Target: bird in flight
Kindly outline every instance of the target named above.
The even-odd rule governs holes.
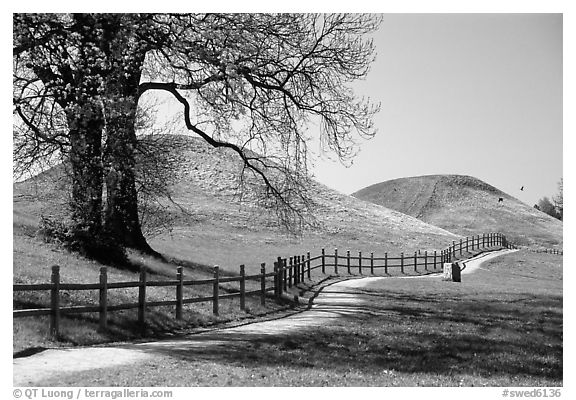
[[[522,192],[524,190],[524,186],[523,185],[520,189]]]

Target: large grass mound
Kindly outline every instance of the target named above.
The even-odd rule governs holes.
[[[247,274],[259,273],[263,261],[270,272],[276,258],[304,254],[309,250],[313,256],[320,253],[321,248],[369,252],[378,254],[443,248],[458,236],[404,214],[336,192],[316,182],[311,182],[311,195],[315,202],[312,212],[317,224],[305,227],[301,236],[290,235],[281,229],[270,210],[256,205],[254,199],[257,182],[248,182],[248,188],[240,193],[237,189],[241,163],[230,151],[213,149],[201,140],[184,136],[149,137],[157,146],[141,157],[141,162],[148,162],[160,152],[161,158],[172,167],[158,172],[160,177],[149,189],[158,188],[158,199],[143,201],[145,235],[154,249],[163,254],[163,261],[132,251],[127,255],[133,269],[109,269],[109,281],[133,281],[139,279],[135,270],[143,264],[154,274],[151,280],[174,278],[177,266],[184,266],[185,277],[193,279],[210,279],[213,265],[219,265],[223,274],[231,275],[238,274],[240,264],[245,264]],[[14,185],[13,204],[14,248],[13,283],[46,283],[50,281],[51,265],[61,266],[61,281],[67,283],[97,283],[101,264],[68,251],[57,242],[46,242],[38,230],[42,217],[58,222],[65,221],[71,184],[62,165]],[[141,334],[135,331],[136,310],[111,313],[110,330],[105,334],[96,332],[98,323],[96,314],[83,314],[63,319],[61,326],[61,344],[49,340],[47,318],[25,318],[14,320],[14,349],[18,351],[32,347],[68,344],[87,344],[130,339]],[[238,311],[238,300],[225,300],[221,307],[221,317],[212,317],[210,303],[190,306],[182,324],[171,317],[172,309],[155,309],[149,313],[149,334],[159,333],[275,312],[282,307],[269,302],[261,308],[256,297],[247,303],[250,315]],[[48,307],[50,299],[47,293],[22,292],[15,297],[14,308]],[[98,293],[74,291],[66,294],[63,305],[94,304]],[[138,292],[127,289],[114,292],[114,303],[134,303]],[[146,295],[153,301],[173,300],[172,291],[156,288]],[[210,295],[210,286],[192,288],[193,296]],[[256,289],[258,282],[249,282],[249,290]],[[169,197],[160,195],[167,189]]]
[[[390,208],[417,218],[425,222],[458,234],[468,236],[486,232],[502,232],[513,242],[521,245],[549,247],[563,246],[562,222],[521,202],[517,199],[478,179],[469,176],[453,175],[429,175],[397,179],[383,182],[367,187],[353,194],[354,197]]]
[[[228,149],[214,149],[200,139],[184,136],[164,136],[153,138],[166,152],[174,169],[164,174],[171,198],[162,197],[148,204],[144,227],[153,248],[168,256],[209,266],[217,264],[224,269],[237,271],[240,264],[245,264],[248,270],[259,271],[260,263],[265,262],[270,266],[278,256],[302,255],[309,251],[314,255],[320,254],[321,248],[369,252],[377,254],[443,248],[458,236],[396,211],[342,194],[314,181],[310,182],[310,196],[314,201],[309,218],[314,219],[315,225],[304,226],[300,236],[289,234],[279,225],[272,210],[256,205],[254,201],[261,182],[248,176],[244,190],[239,189],[239,176],[243,165],[238,157]],[[42,216],[63,217],[68,199],[68,183],[63,168],[57,168],[14,186],[14,235],[33,235]]]

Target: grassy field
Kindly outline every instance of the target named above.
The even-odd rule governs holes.
[[[282,337],[238,342],[232,350],[212,350],[162,358],[160,363],[132,368],[101,371],[94,377],[85,376],[86,384],[149,385],[314,385],[464,385],[561,384],[562,324],[562,273],[560,256],[522,252],[490,264],[457,286],[425,280],[388,280],[361,292],[373,299],[366,306],[377,311],[372,318],[341,318],[341,324],[303,332],[291,338]],[[240,165],[223,150],[213,150],[201,141],[186,137],[176,137],[172,154],[182,159],[181,169],[175,172],[172,199],[155,217],[172,222],[171,230],[144,223],[150,245],[164,256],[158,260],[130,250],[128,265],[109,265],[109,282],[137,281],[137,269],[144,265],[151,273],[149,280],[174,279],[177,266],[183,266],[186,278],[210,279],[213,265],[219,265],[223,275],[236,275],[240,264],[245,264],[247,274],[257,274],[263,261],[270,271],[277,256],[318,255],[323,247],[330,253],[334,251],[381,255],[440,250],[461,236],[407,215],[333,191],[318,183],[311,182],[317,225],[306,227],[299,237],[282,232],[266,212],[247,201],[240,201],[234,190]],[[247,298],[247,313],[239,310],[238,298],[221,302],[219,318],[212,315],[211,303],[195,304],[186,308],[183,321],[175,321],[173,308],[151,308],[144,332],[137,324],[137,310],[110,313],[109,332],[99,333],[96,313],[63,318],[59,341],[49,338],[47,318],[15,318],[13,328],[14,354],[24,355],[48,347],[88,345],[164,337],[194,331],[220,324],[263,319],[273,314],[293,312],[288,305],[279,305],[270,301],[262,308],[257,298]],[[13,210],[13,283],[48,283],[52,265],[60,265],[62,283],[97,283],[101,264],[65,250],[59,243],[47,243],[38,231],[40,217],[65,218],[69,185],[61,170],[56,168],[33,179],[14,185]],[[445,216],[466,229],[455,233],[481,234],[498,228],[490,223],[503,215],[482,211],[473,218],[484,225],[461,225],[470,208],[446,208]],[[546,229],[533,232],[533,224],[507,225],[523,230],[531,243],[557,244],[562,234],[562,223],[554,225],[552,237]],[[13,309],[46,307],[49,303],[47,293],[14,293]],[[62,306],[94,304],[99,296],[96,291],[62,292]],[[137,300],[136,288],[111,291],[110,303],[131,303]],[[150,301],[174,300],[175,293],[170,288],[156,287],[146,292]],[[184,297],[210,296],[210,285],[187,290]],[[522,219],[528,211],[511,208],[506,202],[506,211]],[[445,201],[460,201],[463,193],[455,190]],[[247,290],[258,288],[258,282],[248,282]],[[222,292],[235,290],[224,283]]]
[[[49,336],[49,317],[30,317],[14,319],[13,328],[13,351],[17,353],[36,348],[88,345],[138,339],[144,337],[159,337],[204,327],[246,319],[262,318],[271,313],[287,309],[288,305],[279,305],[269,300],[265,306],[261,306],[259,298],[248,296],[246,302],[246,312],[239,311],[239,299],[221,300],[219,317],[212,315],[212,306],[210,302],[184,306],[183,321],[174,320],[174,307],[152,307],[147,314],[147,327],[142,331],[137,323],[137,309],[109,313],[109,329],[106,333],[98,332],[98,313],[92,313],[64,316],[61,321],[61,333],[58,341]],[[99,283],[99,263],[69,252],[54,244],[41,242],[36,238],[19,235],[14,238],[14,283],[50,283],[50,265],[60,265],[61,283]],[[208,267],[190,263],[162,261],[133,252],[129,255],[135,267],[143,264],[152,271],[147,280],[159,280],[174,279],[177,266],[184,265],[185,279],[210,279],[213,275]],[[13,305],[15,309],[50,307],[49,291],[33,292],[14,292]],[[86,291],[61,291],[61,306],[98,304],[98,290]],[[138,300],[138,288],[109,290],[109,304],[133,303]],[[147,300],[152,301],[175,300],[174,287],[155,287],[147,289]],[[130,270],[110,267],[108,274],[109,282],[138,281],[138,274]],[[210,284],[185,288],[184,298],[211,296],[212,291]],[[259,289],[259,281],[246,281],[246,290]],[[233,283],[220,285],[222,293],[236,289]]]
[[[375,282],[364,288],[354,290],[368,300],[361,305],[371,312],[342,317],[333,325],[310,329],[286,336],[236,338],[226,345],[192,350],[183,349],[175,354],[161,354],[159,358],[137,365],[80,373],[56,380],[40,382],[41,386],[59,385],[186,386],[562,386],[563,327],[562,322],[562,257],[521,251],[491,260],[474,273],[463,275],[462,283],[444,282],[438,279],[405,279],[393,278]]]

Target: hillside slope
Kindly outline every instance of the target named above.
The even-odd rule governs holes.
[[[161,198],[162,207],[157,207],[145,228],[152,247],[170,257],[208,266],[216,264],[231,271],[237,271],[240,264],[246,264],[247,268],[255,270],[265,261],[269,267],[278,256],[302,255],[309,251],[315,256],[324,248],[331,252],[336,248],[345,251],[381,254],[388,252],[395,254],[405,251],[442,249],[458,236],[452,233],[396,211],[334,191],[319,183],[312,182],[310,190],[315,201],[314,214],[319,226],[306,227],[301,236],[292,236],[282,231],[272,215],[251,201],[253,193],[249,187],[240,196],[236,189],[242,165],[237,156],[226,149],[214,149],[200,139],[187,136],[166,136],[162,138],[162,146],[177,167],[170,172],[168,181],[173,202]],[[14,235],[34,235],[41,215],[59,218],[67,201],[67,181],[60,167],[14,186]],[[161,229],[164,221],[171,221],[172,230]],[[19,261],[15,256],[15,271]]]
[[[469,176],[455,175],[429,175],[391,180],[372,185],[356,192],[351,196],[384,206],[415,217],[425,222],[461,235],[472,235],[485,232],[502,232],[512,241],[521,245],[550,247],[563,245],[563,226],[562,222],[525,204],[496,188],[478,179]]]

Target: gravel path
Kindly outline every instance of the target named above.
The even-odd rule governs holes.
[[[104,368],[144,361],[172,351],[210,346],[223,346],[232,342],[255,340],[255,338],[270,335],[280,335],[295,330],[335,323],[341,315],[354,315],[371,311],[361,306],[367,301],[361,292],[349,289],[359,289],[376,280],[385,279],[441,279],[441,272],[420,277],[369,277],[338,282],[326,287],[314,300],[312,307],[305,311],[282,318],[185,336],[177,339],[143,343],[102,347],[91,347],[63,349],[50,349],[31,356],[13,359],[13,386],[34,386],[35,382],[60,375],[99,368]],[[487,260],[510,252],[510,249],[491,253],[487,253],[466,261],[462,274],[468,274],[479,268],[481,263]]]

